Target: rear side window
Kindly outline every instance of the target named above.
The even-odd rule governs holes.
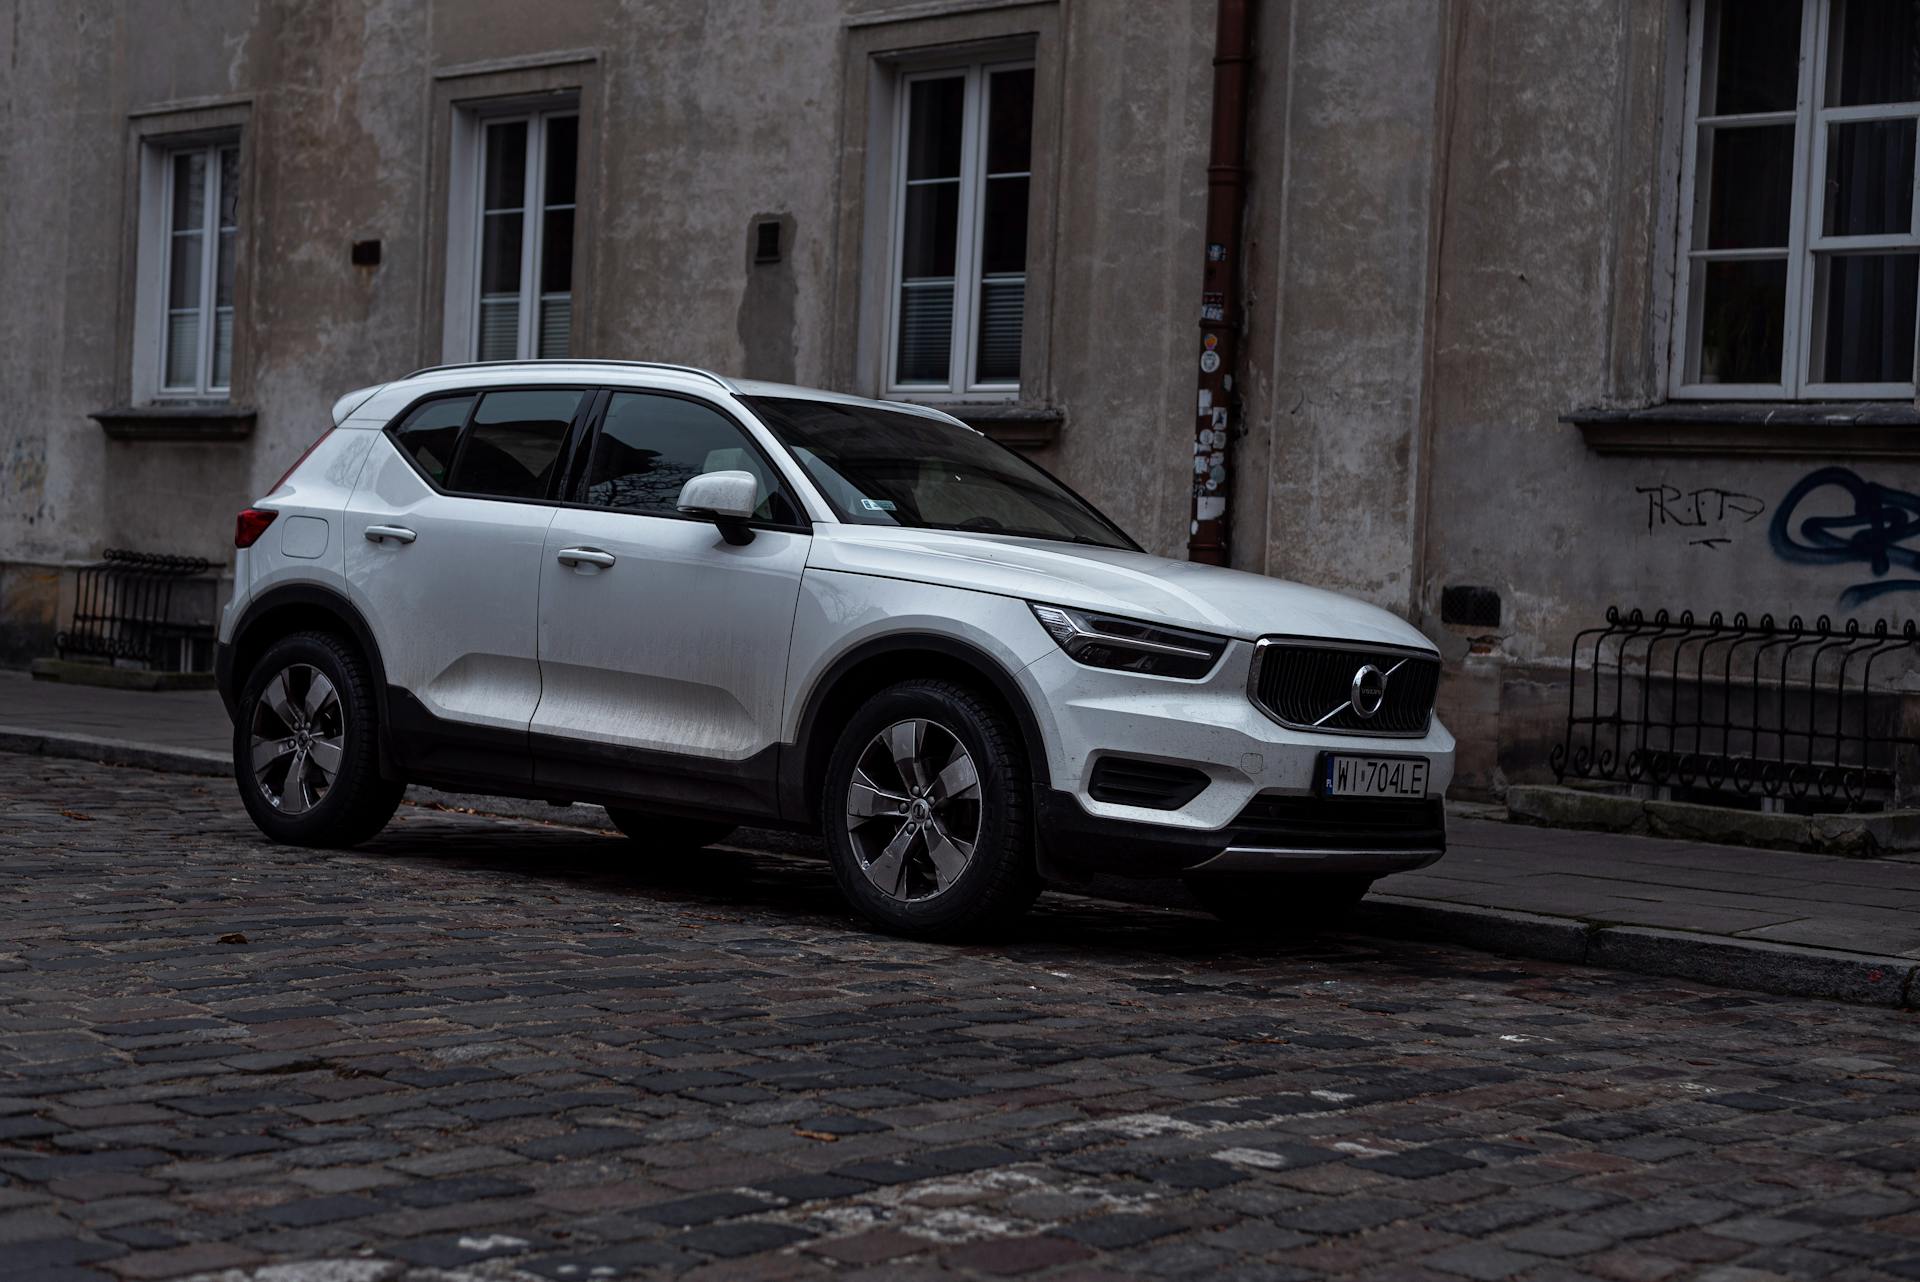
[[[571,425],[586,392],[571,390],[521,390],[486,393],[481,399],[444,483],[446,488],[461,493],[501,498],[538,499],[546,496]]]
[[[453,462],[461,432],[475,398],[470,395],[426,402],[415,408],[392,433],[395,443],[434,484],[444,485],[447,473]]]
[[[776,474],[736,423],[712,407],[676,397],[643,393],[616,393],[611,397],[593,449],[586,495],[589,504],[649,515],[677,516],[679,494],[689,478],[709,472],[737,470],[751,473],[759,484],[760,501],[755,519],[781,524],[800,524],[799,511]]]

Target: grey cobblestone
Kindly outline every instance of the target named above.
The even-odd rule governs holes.
[[[823,866],[795,856],[719,852],[670,866],[602,834],[406,807],[388,834],[356,852],[293,851],[258,839],[223,782],[0,754],[0,1276],[11,1282],[426,1282],[587,1282],[620,1277],[1105,1277],[1498,1279],[1741,1277],[1920,1278],[1920,1027],[1911,1013],[1758,997],[1639,977],[1351,937],[1253,947],[1184,912],[1050,895],[1017,937],[992,946],[937,947],[871,936],[846,917]]]

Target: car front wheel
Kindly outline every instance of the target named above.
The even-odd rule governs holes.
[[[829,763],[822,803],[822,820],[834,875],[844,895],[862,914],[889,931],[931,938],[955,937],[996,931],[1024,912],[1039,890],[1033,852],[1029,769],[1017,729],[1001,709],[972,689],[945,680],[904,681],[873,696],[845,725]]]

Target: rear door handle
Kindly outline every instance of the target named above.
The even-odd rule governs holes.
[[[596,548],[580,547],[562,549],[557,555],[558,562],[564,566],[575,567],[583,564],[604,568],[611,568],[616,562],[616,557],[612,554]]]
[[[365,528],[365,537],[369,542],[380,543],[389,540],[402,544],[412,544],[418,536],[414,530],[396,525],[372,525]]]

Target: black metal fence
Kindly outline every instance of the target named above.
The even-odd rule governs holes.
[[[190,605],[181,587],[208,574],[211,564],[204,559],[109,549],[100,561],[79,571],[72,626],[55,637],[60,656],[133,663],[166,671],[205,671],[211,667],[212,625],[204,620],[182,620],[180,616]]]
[[[1709,619],[1608,609],[1605,626],[1581,632],[1574,638],[1566,735],[1549,757],[1557,777],[1664,788],[1678,798],[1814,812],[1881,808],[1920,789],[1914,768],[1920,744],[1901,684],[1914,673],[1920,634],[1912,620],[1896,631],[1883,620],[1864,627],[1856,619],[1837,626],[1824,615],[1808,627],[1798,615],[1779,625],[1770,614],[1753,623],[1743,612],[1728,620],[1716,612]]]

